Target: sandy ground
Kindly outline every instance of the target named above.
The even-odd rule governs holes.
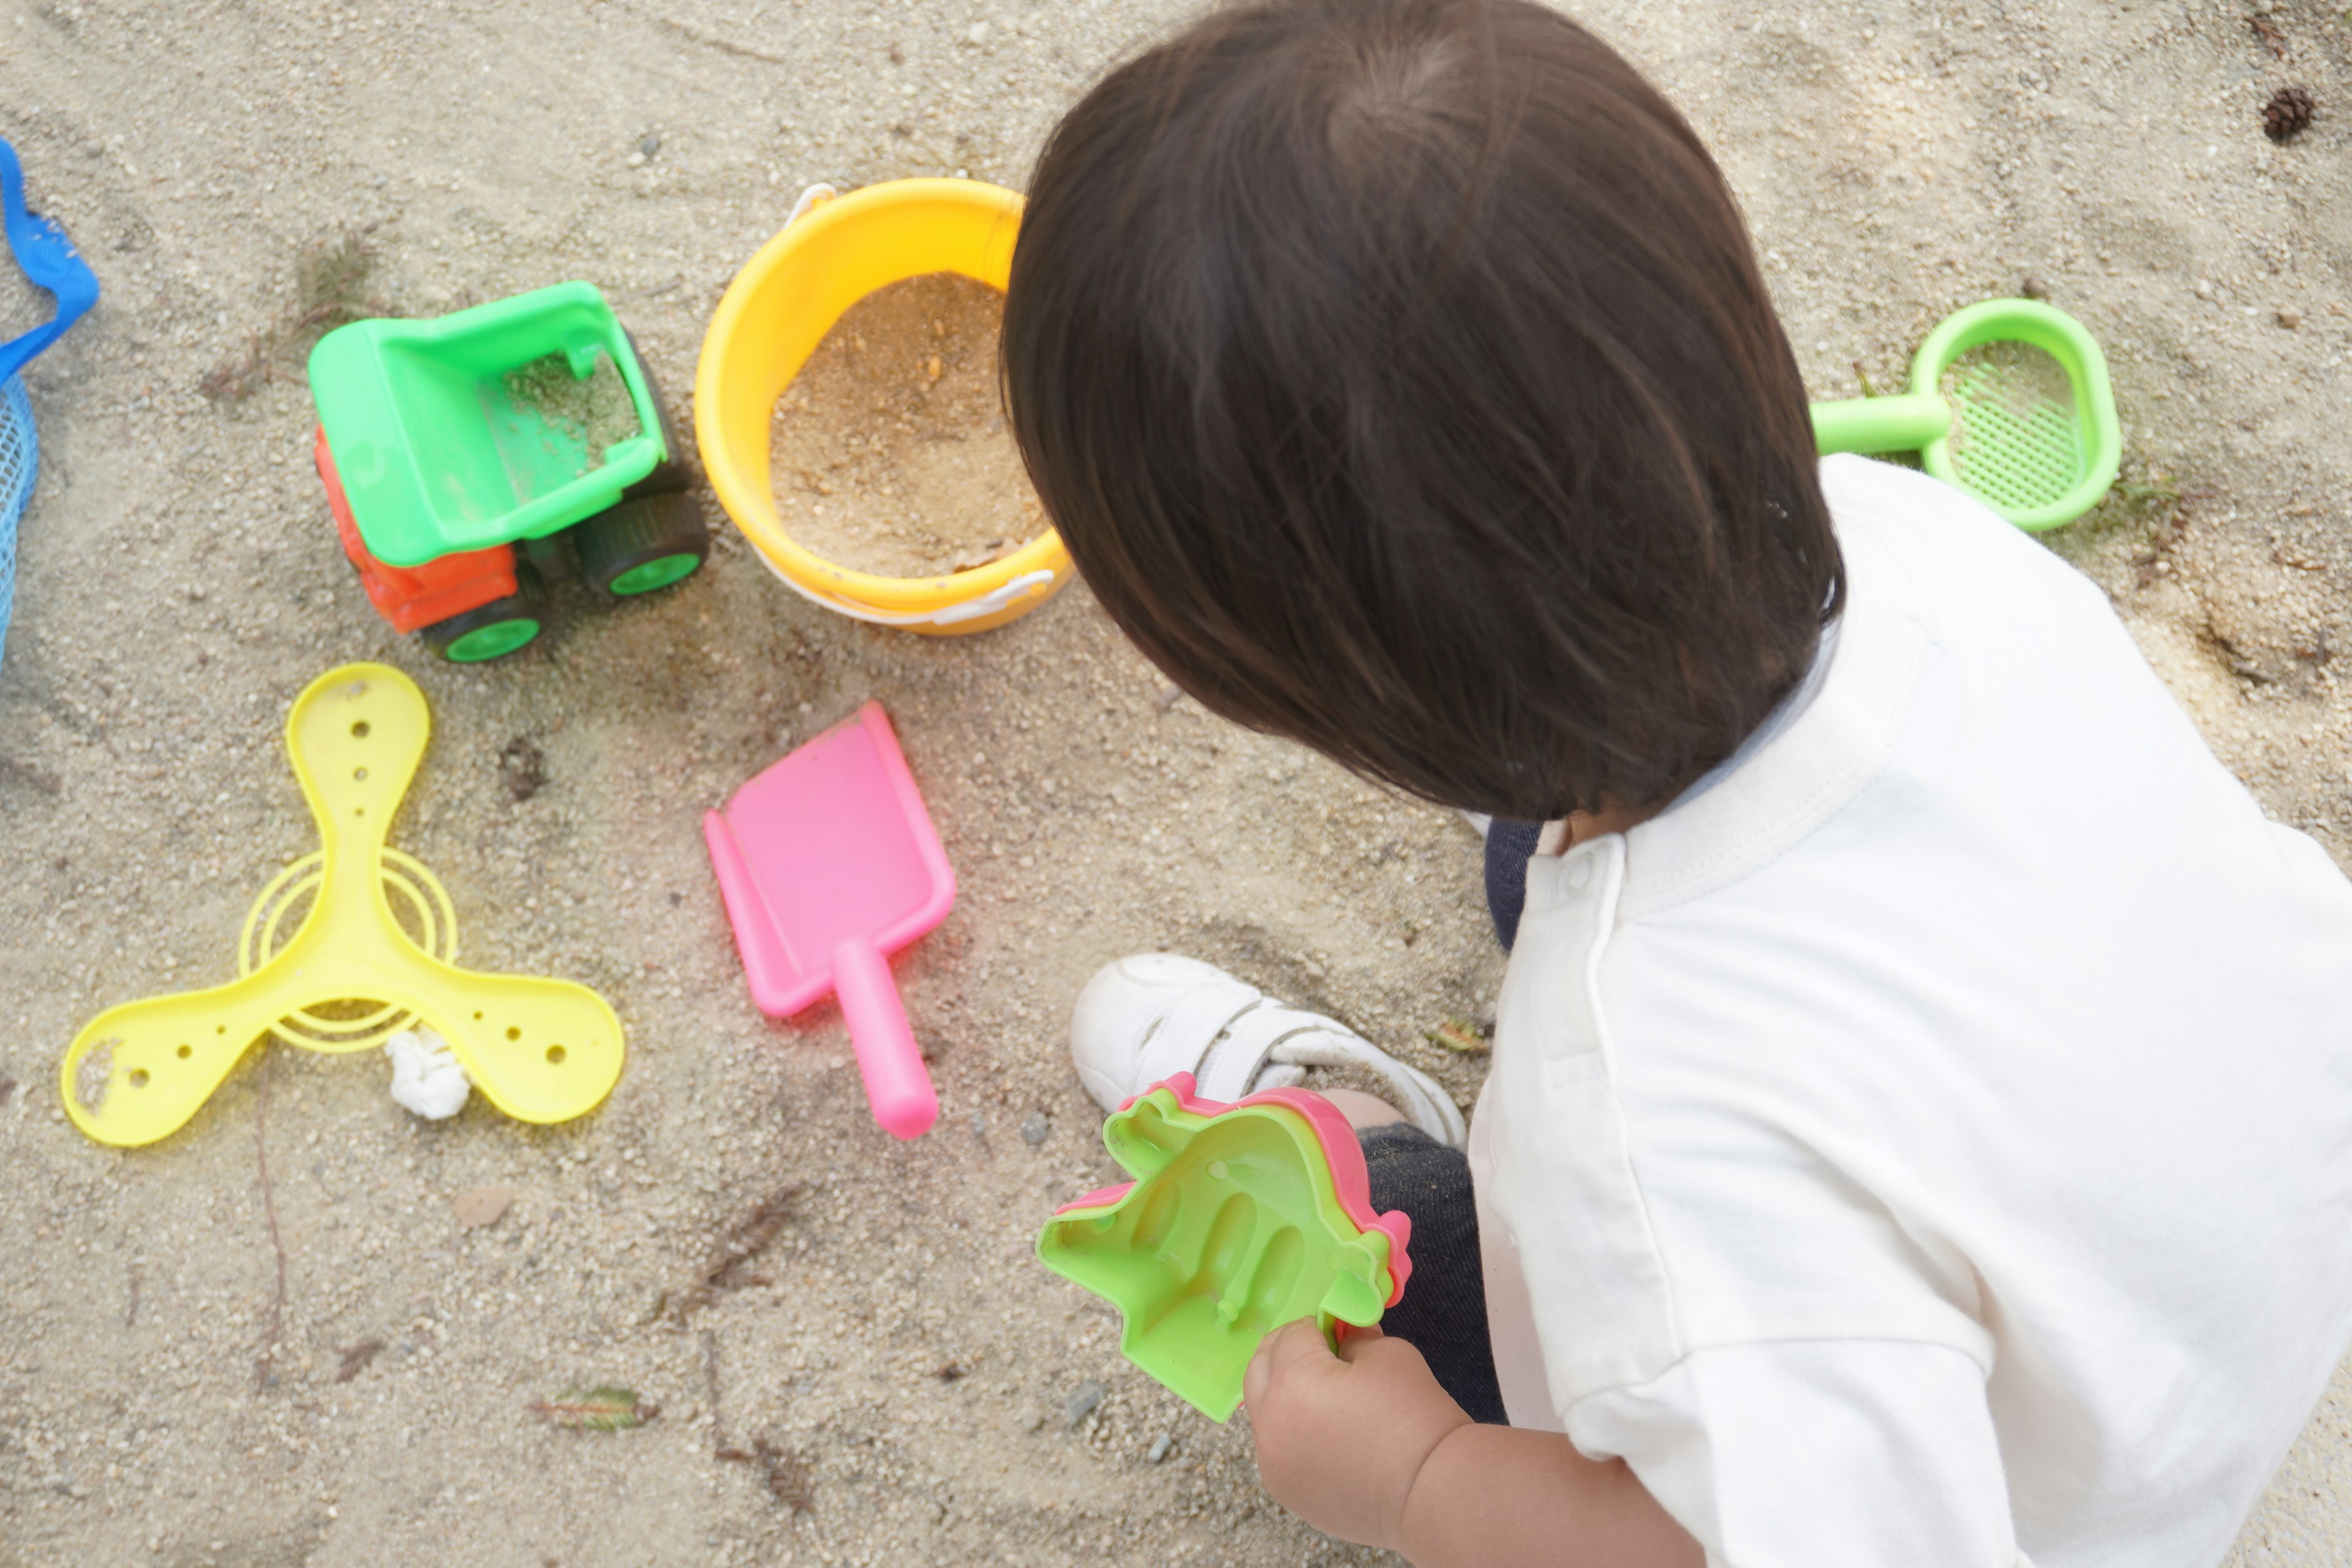
[[[783,593],[738,542],[689,586],[612,614],[571,599],[562,628],[526,656],[475,672],[438,665],[373,619],[339,557],[305,450],[310,418],[295,360],[276,361],[305,247],[359,226],[381,259],[366,287],[411,313],[581,276],[606,288],[675,396],[718,294],[806,183],[961,172],[1017,185],[1049,119],[1097,70],[1184,9],[1151,0],[0,0],[0,127],[101,274],[104,302],[30,377],[47,449],[0,694],[0,1564],[1339,1563],[1376,1560],[1291,1522],[1256,1489],[1244,1429],[1209,1426],[1118,1361],[1110,1313],[1033,1263],[1029,1237],[1052,1205],[1109,1176],[1060,1039],[1073,992],[1100,961],[1155,943],[1200,953],[1346,1016],[1469,1097],[1476,1068],[1421,1041],[1425,1026],[1487,1006],[1498,971],[1463,827],[1168,700],[1079,588],[1008,630],[945,644],[851,626]],[[2352,334],[2352,34],[2333,3],[2277,5],[2283,59],[2249,26],[2244,0],[1892,0],[1709,6],[1598,0],[1582,11],[1667,85],[1712,140],[1743,197],[1817,395],[1896,383],[1913,344],[1948,310],[2034,280],[2106,343],[2128,432],[2127,492],[2053,544],[2104,584],[2215,744],[2278,816],[2352,846],[2339,652],[2352,646],[2345,357]],[[586,980],[622,1013],[634,1055],[609,1105],[573,1125],[532,1130],[482,1107],[430,1126],[393,1107],[382,1062],[273,1049],[243,1068],[180,1135],[131,1154],[94,1147],[61,1119],[53,1076],[64,1043],[102,1005],[226,976],[245,904],[310,835],[278,739],[286,704],[313,674],[356,657],[412,669],[435,701],[437,735],[395,838],[448,882],[472,963]],[[870,696],[888,703],[963,879],[960,909],[901,968],[947,1108],[932,1135],[901,1148],[871,1127],[836,1018],[771,1025],[749,1006],[698,837],[697,816],[767,761]],[[2340,1382],[2243,1533],[2235,1564],[2352,1561],[2352,1385]],[[560,1430],[529,1406],[601,1383],[659,1403],[652,1424],[617,1436]],[[764,1252],[700,1300],[688,1292],[751,1212],[796,1183],[805,1187]],[[2284,82],[2308,86],[2322,118],[2292,147],[2263,139],[2259,108]],[[499,756],[519,736],[544,753],[545,787],[518,801]],[[495,1225],[461,1230],[457,1199],[494,1185],[515,1195]]]

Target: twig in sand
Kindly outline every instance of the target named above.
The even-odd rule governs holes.
[[[765,1470],[770,1491],[795,1515],[814,1510],[814,1497],[807,1465],[798,1455],[780,1448],[763,1437],[756,1439],[751,1451],[731,1447],[718,1449],[714,1457],[723,1460],[761,1466]]]
[[[248,333],[243,353],[220,364],[199,380],[198,390],[208,401],[239,403],[249,399],[268,384],[290,375],[290,364],[326,331],[352,321],[392,313],[389,306],[368,294],[365,288],[377,257],[364,229],[352,228],[306,248],[296,258],[296,300],[288,317]]]
[[[55,795],[61,792],[62,783],[56,775],[42,768],[5,756],[0,756],[0,780],[14,779],[23,782],[48,795]]]
[[[333,1381],[339,1384],[349,1382],[363,1370],[384,1347],[384,1342],[379,1338],[369,1338],[339,1351],[340,1362]]]
[[[665,28],[703,47],[735,57],[781,67],[793,67],[794,62],[782,56],[764,51],[705,32],[688,23],[624,4],[622,7],[646,21]]]
[[[807,1191],[804,1184],[795,1183],[765,1199],[737,1222],[693,1286],[674,1294],[666,1293],[656,1311],[658,1317],[664,1310],[679,1322],[708,1303],[714,1291],[765,1282],[761,1277],[749,1273],[749,1265],[773,1242],[793,1215],[797,1202]]]
[[[200,379],[197,391],[209,401],[243,402],[255,395],[262,386],[278,378],[276,334],[247,331],[246,350],[239,357],[225,361]]]
[[[764,1439],[755,1442],[755,1450],[768,1468],[768,1481],[771,1491],[795,1514],[814,1510],[814,1498],[807,1465],[797,1455],[775,1447]]]
[[[257,1392],[274,1381],[273,1363],[281,1336],[283,1313],[287,1294],[287,1259],[274,1200],[274,1190],[268,1165],[266,1145],[266,1125],[272,1053],[263,1053],[258,1077],[255,1133],[258,1179],[275,1263],[274,1289],[256,1363],[255,1380]]]
[[[716,1336],[710,1330],[703,1330],[699,1335],[702,1349],[708,1404],[711,1418],[713,1454],[723,1458],[740,1451],[732,1448],[726,1439],[724,1417],[721,1405]]]
[[[756,1439],[749,1451],[726,1441],[715,1333],[708,1330],[700,1331],[709,1405],[712,1424],[713,1458],[722,1461],[762,1466],[769,1489],[796,1515],[814,1507],[814,1497],[806,1465],[797,1456],[778,1448],[764,1437]]]
[[[2272,52],[2275,58],[2283,59],[2288,57],[2289,46],[2285,35],[2267,16],[2257,14],[2248,17],[2249,27]]]

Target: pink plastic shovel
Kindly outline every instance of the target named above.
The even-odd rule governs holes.
[[[706,839],[755,1004],[771,1017],[795,1015],[830,993],[838,996],[876,1119],[896,1137],[912,1140],[934,1124],[939,1103],[888,969],[887,956],[935,928],[953,906],[953,872],[882,708],[870,700],[853,718],[804,744],[742,786],[723,810],[705,814]]]

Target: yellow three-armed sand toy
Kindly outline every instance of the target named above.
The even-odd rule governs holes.
[[[947,178],[891,181],[835,198],[818,186],[780,234],[761,249],[727,290],[706,334],[697,374],[695,418],[698,447],[711,490],[772,569],[796,591],[845,616],[932,635],[955,635],[999,626],[1035,607],[1070,578],[1073,564],[1058,535],[1049,530],[1005,558],[969,571],[920,578],[888,578],[826,563],[793,540],[782,524],[771,487],[771,432],[775,403],[835,321],[860,299],[889,284],[932,273],[957,272],[1002,291],[1006,286],[1022,205],[1018,194],[984,183]]]
[[[454,966],[456,923],[447,895],[423,865],[385,845],[386,829],[425,752],[431,723],[422,691],[396,668],[361,662],[332,670],[313,681],[294,704],[286,725],[289,752],[320,831],[323,848],[292,864],[262,892],[240,940],[241,978],[226,985],[130,1003],[101,1013],[71,1044],[61,1068],[63,1101],[76,1123],[94,1140],[120,1146],[146,1144],[169,1135],[194,1114],[256,1039],[268,1034],[303,1048],[339,1053],[370,1049],[418,1022],[442,1035],[474,1084],[507,1114],[536,1123],[569,1120],[600,1104],[617,1079],[624,1057],[621,1025],[596,993],[567,981],[470,973]],[[278,943],[289,913],[307,894],[310,906],[290,938]]]

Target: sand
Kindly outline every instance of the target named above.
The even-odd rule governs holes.
[[[1173,700],[1077,586],[1009,628],[943,642],[851,624],[791,595],[722,524],[710,567],[677,589],[604,612],[568,588],[540,646],[487,668],[442,666],[373,618],[340,556],[307,453],[314,421],[295,363],[237,402],[198,384],[294,306],[302,248],[361,226],[382,258],[367,286],[414,315],[581,277],[606,289],[686,426],[700,331],[731,275],[781,225],[800,185],[964,173],[1017,186],[1051,118],[1097,71],[1183,14],[1162,0],[769,5],[743,0],[445,0],[444,4],[30,0],[0,15],[0,129],[101,276],[104,300],[28,377],[45,446],[0,694],[0,1568],[761,1564],[1336,1565],[1393,1561],[1327,1542],[1267,1502],[1255,1482],[1244,1420],[1213,1427],[1122,1363],[1108,1313],[1031,1258],[1033,1230],[1055,1204],[1111,1179],[1061,1038],[1075,991],[1102,961],[1156,944],[1200,954],[1354,1023],[1468,1099],[1481,1071],[1422,1032],[1489,1008],[1499,972],[1465,829]],[[1816,396],[1901,384],[1916,344],[1950,310],[2038,280],[2107,348],[2127,436],[2125,490],[2051,542],[2103,587],[2227,763],[2340,858],[2352,839],[2342,649],[2352,646],[2352,209],[2343,200],[2352,80],[2333,7],[2277,4],[2286,60],[2214,0],[1695,6],[1603,0],[1581,9],[1684,104],[1736,185]],[[633,1056],[608,1106],[574,1124],[531,1129],[482,1104],[428,1126],[392,1104],[384,1063],[270,1047],[171,1142],[138,1153],[97,1149],[61,1120],[56,1062],[80,1025],[109,1004],[227,978],[246,905],[313,837],[278,738],[287,703],[314,674],[351,658],[387,658],[416,674],[434,705],[434,743],[392,837],[449,885],[467,963],[584,980],[619,1010]],[[903,1148],[872,1128],[835,1014],[771,1024],[751,1008],[698,838],[701,810],[869,696],[887,705],[960,875],[959,909],[899,968],[946,1109],[935,1132]],[[2340,1381],[2241,1536],[2232,1568],[2352,1562],[2352,1385]],[[660,1405],[634,1431],[568,1432],[531,1408],[607,1384]],[[803,1186],[763,1251],[674,1314],[772,1199]],[[2311,88],[2319,121],[2284,149],[2261,135],[2261,104],[2287,80]],[[519,738],[540,755],[526,799],[500,762]]]
[[[625,380],[609,356],[599,353],[587,377],[574,376],[564,355],[549,355],[509,372],[500,379],[508,401],[518,413],[534,417],[546,430],[538,437],[547,452],[579,450],[576,478],[604,465],[607,447],[639,433],[640,426]]]
[[[1043,515],[1003,416],[996,378],[996,351],[1003,297],[993,289],[960,276],[939,274],[892,284],[857,302],[835,324],[778,403],[772,436],[772,470],[780,518],[796,541],[833,563],[888,577],[930,576],[977,567],[1009,552],[1043,530]]]

